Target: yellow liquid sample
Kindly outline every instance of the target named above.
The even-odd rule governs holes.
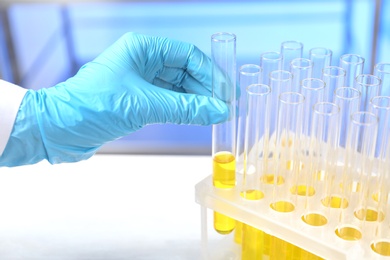
[[[293,254],[291,244],[283,240],[273,236],[271,236],[270,255],[269,259],[272,260],[286,259],[290,259]],[[299,258],[301,256],[297,254],[299,252],[295,252],[297,257]]]
[[[264,232],[258,229],[246,224],[243,224],[242,237],[242,249],[241,260],[252,260],[263,259],[265,255],[263,254],[265,253],[264,246]]]
[[[380,198],[380,194],[381,193],[377,192],[373,194],[372,197],[375,202],[379,202]]]
[[[275,175],[273,174],[265,174],[260,177],[261,182],[268,184],[274,184],[275,182]],[[277,176],[277,183],[275,184],[280,185],[284,183],[284,178],[281,176]]]
[[[241,244],[242,242],[242,232],[243,226],[244,224],[240,221],[237,220],[235,226],[234,233],[235,231],[234,236],[234,242],[238,244]]]
[[[349,204],[347,199],[342,199],[341,197],[335,196],[330,196],[332,197],[327,197],[321,200],[321,203],[326,207],[337,208],[341,208],[343,209],[348,207],[348,203]]]
[[[384,217],[384,215],[381,211],[378,215],[378,212],[375,210],[370,209],[364,210],[366,209],[361,209],[354,212],[355,217],[362,221],[383,221]]]
[[[371,249],[375,252],[383,256],[390,256],[390,242],[384,241],[380,241],[382,242],[378,242],[371,244]]]
[[[362,189],[362,184],[359,182],[353,181],[355,182],[353,182],[349,184],[348,183],[347,189],[348,187],[347,191],[352,192],[360,192]],[[343,189],[344,191],[344,187],[343,183],[339,183],[341,184],[339,185],[342,191]]]
[[[283,240],[276,237],[271,237],[271,246],[270,255],[269,259],[272,260],[291,259],[289,260],[322,260],[322,258],[311,253],[303,249],[288,242]]]
[[[358,229],[351,227],[343,227],[335,230],[336,235],[345,240],[350,241],[354,241],[359,240],[362,238],[362,234]]]
[[[236,183],[235,171],[236,167],[236,163],[235,158],[231,153],[227,152],[221,152],[214,155],[213,162],[213,174],[212,178],[213,180],[213,185],[217,188],[226,189],[233,188]],[[214,227],[217,232],[221,234],[229,234],[234,230],[236,221],[233,219],[218,212],[214,212]]]
[[[223,235],[230,234],[234,229],[235,228],[236,220],[223,214],[216,212],[214,212],[214,228],[218,233]]]
[[[245,199],[250,200],[259,200],[263,198],[264,198],[264,193],[262,191],[258,190],[246,190],[248,191],[244,191],[240,192],[240,196]]]
[[[213,159],[213,184],[215,187],[224,189],[228,188],[232,188],[235,186],[236,182],[236,178],[235,174],[236,164],[235,158],[231,153],[227,152],[220,152],[215,155]]]
[[[302,220],[306,223],[312,226],[322,226],[328,223],[326,217],[320,214],[316,213],[311,213],[302,216]]]
[[[287,169],[289,170],[293,170],[294,168],[294,163],[297,163],[291,160],[289,161],[287,161],[286,166]],[[303,162],[299,162],[299,170],[300,170],[304,169],[304,165]]]
[[[315,193],[315,189],[312,187],[308,187],[305,185],[297,185],[299,186],[294,186],[290,188],[290,192],[293,194],[301,196],[313,196]]]
[[[288,212],[292,212],[295,208],[295,207],[292,203],[285,201],[277,201],[279,202],[275,202],[270,205],[272,209],[278,212],[286,213]]]

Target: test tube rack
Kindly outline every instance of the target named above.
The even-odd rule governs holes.
[[[202,253],[203,259],[220,260],[237,260],[241,259],[241,249],[240,244],[234,241],[234,231],[228,235],[222,235],[215,232],[213,228],[212,220],[213,216],[212,212],[217,211],[236,220],[256,228],[273,237],[276,237],[293,245],[299,248],[307,251],[318,257],[317,259],[357,260],[362,259],[390,259],[390,257],[382,256],[374,252],[370,248],[370,241],[364,238],[357,241],[347,241],[340,238],[335,234],[337,220],[335,216],[330,218],[326,226],[317,227],[308,225],[301,220],[303,208],[298,206],[293,212],[285,213],[276,212],[269,207],[270,201],[266,196],[260,200],[247,200],[241,197],[239,185],[229,190],[215,188],[212,184],[212,177],[208,176],[195,186],[196,196],[196,201],[201,207],[201,227]],[[240,182],[242,176],[238,176],[237,182]],[[290,259],[304,259],[291,257]],[[263,257],[263,259],[273,259],[271,258]],[[369,225],[365,228],[370,229]]]

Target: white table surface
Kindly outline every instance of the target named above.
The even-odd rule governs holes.
[[[201,254],[200,249],[200,206],[196,203],[194,185],[211,173],[211,159],[207,156],[125,155],[110,155],[98,154],[88,160],[76,163],[54,165],[44,162],[35,165],[10,168],[0,168],[0,260],[14,259],[27,260],[34,259],[67,260],[102,259],[106,260],[127,259],[199,259]]]

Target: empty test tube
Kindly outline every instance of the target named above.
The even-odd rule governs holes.
[[[221,189],[230,189],[236,186],[236,162],[235,158],[236,118],[235,114],[236,108],[235,99],[236,101],[236,37],[234,34],[222,32],[213,34],[211,38],[211,53],[213,64],[212,79],[213,97],[219,98],[226,103],[229,108],[230,116],[227,121],[219,124],[214,124],[212,128],[212,147],[213,169],[212,177],[214,187]],[[217,232],[221,234],[228,234],[234,230],[235,224],[235,220],[218,212],[214,212],[214,227]]]
[[[340,57],[339,62],[339,67],[343,68],[346,72],[345,77],[345,82],[344,86],[349,87],[354,87],[354,84],[356,76],[363,74],[365,59],[359,55],[355,54],[345,54]]]
[[[237,137],[236,160],[236,173],[243,174],[244,158],[244,154],[245,132],[245,124],[247,112],[247,95],[246,91],[248,86],[254,84],[259,84],[261,81],[262,73],[262,69],[259,65],[253,64],[243,64],[239,69],[239,78],[240,96],[238,100],[237,131]]]
[[[312,61],[313,65],[312,74],[311,78],[317,78],[321,79],[322,77],[322,72],[323,68],[330,66],[331,66],[332,58],[332,50],[322,47],[317,47],[309,50],[309,59]]]
[[[286,70],[289,71],[290,69],[290,64],[292,60],[298,58],[302,58],[304,45],[300,42],[296,41],[285,41],[281,43],[281,53],[283,58],[282,69],[282,70]]]

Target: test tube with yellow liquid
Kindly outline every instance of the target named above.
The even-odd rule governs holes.
[[[268,158],[269,120],[269,104],[271,89],[268,85],[260,84],[252,84],[246,88],[247,100],[247,114],[246,121],[245,144],[244,154],[245,156],[243,181],[240,196],[244,199],[244,203],[249,203],[258,201],[264,198],[265,194],[265,184],[260,181],[260,175],[266,171]],[[244,223],[242,230],[242,249],[241,260],[262,259],[267,253],[265,249],[265,233],[261,230]]]
[[[380,162],[378,174],[379,182],[379,186],[377,192],[373,198],[377,203],[377,208],[376,210],[379,216],[376,220],[374,229],[375,233],[373,238],[370,242],[370,247],[376,256],[380,256],[386,259],[390,258],[390,141],[386,145],[381,148],[380,157],[379,162]]]
[[[246,120],[247,114],[247,104],[248,102],[247,97],[246,90],[250,85],[255,84],[259,84],[261,80],[262,76],[262,69],[259,65],[255,64],[245,64],[240,67],[239,72],[239,86],[241,95],[238,100],[237,128],[236,151],[236,171],[238,175],[242,175],[244,173],[245,143]],[[236,225],[234,237],[234,241],[239,244],[241,243],[242,231],[242,222],[237,220]]]
[[[274,182],[270,206],[274,211],[280,214],[287,214],[291,213],[295,210],[297,201],[297,193],[291,192],[291,188],[296,184],[296,178],[299,171],[299,164],[300,158],[297,152],[300,151],[300,140],[302,135],[303,121],[303,112],[305,97],[301,94],[297,92],[284,92],[279,95],[279,103],[277,115],[277,122],[275,144],[275,151],[273,155],[275,178],[285,180],[282,182]],[[294,256],[298,257],[299,248],[275,236],[271,237],[270,254],[270,259],[295,259]]]
[[[343,170],[343,176],[342,187],[343,197],[347,199],[348,203],[347,207],[341,209],[339,218],[339,222],[335,231],[336,235],[345,240],[350,241],[357,241],[362,239],[364,226],[370,222],[376,221],[378,217],[378,213],[373,205],[374,203],[368,194],[371,194],[372,186],[370,185],[373,167],[373,160],[375,149],[375,139],[377,132],[378,118],[373,113],[361,111],[352,114],[350,124],[348,131],[345,162]]]
[[[337,162],[338,134],[339,130],[338,126],[339,122],[340,109],[336,104],[328,102],[318,102],[313,107],[313,117],[312,115],[310,142],[308,148],[308,156],[309,160],[305,177],[306,183],[306,187],[312,187],[313,192],[306,192],[305,196],[304,213],[301,219],[310,226],[315,227],[319,236],[324,232],[323,228],[329,221],[328,209],[318,202],[322,199],[327,198],[331,188],[332,177],[335,173],[335,169]]]
[[[231,189],[235,187],[236,183],[236,161],[235,157],[236,145],[236,70],[236,37],[233,33],[222,32],[211,35],[211,55],[213,64],[212,77],[212,91],[213,97],[217,98],[225,102],[229,109],[229,119],[222,123],[213,125],[212,130],[212,147],[213,169],[212,176],[213,186],[219,189]],[[214,214],[214,229],[221,234],[229,234],[235,229],[235,219],[215,211]]]

